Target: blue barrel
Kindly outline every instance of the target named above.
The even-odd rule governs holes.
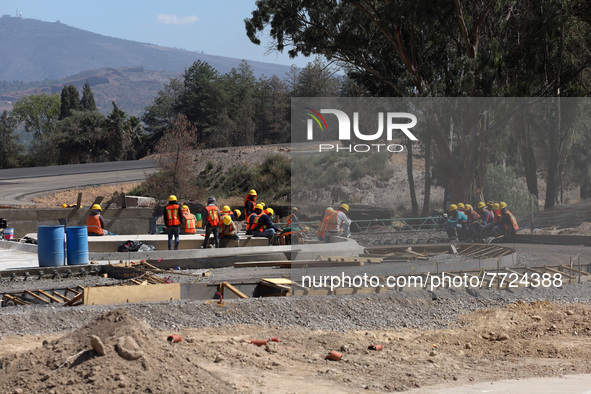
[[[65,237],[64,226],[60,225],[39,225],[37,229],[38,256],[39,266],[44,267],[63,266],[65,263]]]
[[[66,237],[67,265],[84,265],[89,264],[88,235],[86,226],[72,226],[66,228]]]

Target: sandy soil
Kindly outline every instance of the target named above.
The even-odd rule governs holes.
[[[431,331],[410,329],[394,330],[334,332],[282,327],[279,321],[276,327],[242,326],[204,329],[184,329],[179,332],[163,332],[153,329],[124,310],[110,311],[85,328],[59,335],[24,337],[5,337],[0,340],[0,391],[14,393],[37,392],[63,392],[72,393],[95,392],[218,392],[227,391],[272,393],[279,392],[389,392],[429,386],[452,387],[479,381],[586,373],[591,371],[591,349],[587,346],[591,324],[591,306],[584,304],[558,305],[547,302],[519,303],[498,309],[481,310],[460,317],[455,328]],[[104,343],[104,356],[92,349],[90,335],[97,335]],[[333,349],[343,355],[339,362],[324,359]],[[117,350],[120,337],[132,337],[122,347],[131,351],[125,353]],[[183,341],[176,343],[166,341],[170,334],[181,334]],[[212,302],[210,306],[228,314],[232,310]],[[381,351],[368,350],[369,345],[384,345]],[[267,340],[267,345],[257,346],[250,340]],[[138,359],[125,358],[135,350]]]

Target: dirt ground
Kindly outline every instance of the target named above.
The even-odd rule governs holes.
[[[40,208],[53,208],[60,207],[64,204],[72,205],[77,203],[78,194],[82,191],[82,201],[80,205],[90,207],[97,196],[103,196],[106,198],[102,201],[107,201],[112,197],[120,193],[128,193],[141,184],[138,182],[135,183],[130,183],[103,185],[80,189],[74,189],[56,192],[33,198],[33,202]]]
[[[499,309],[480,310],[459,318],[456,327],[443,330],[418,330],[414,329],[336,332],[281,327],[242,326],[202,329],[184,329],[179,332],[162,332],[153,329],[124,310],[114,310],[103,315],[93,323],[78,330],[57,335],[25,337],[5,337],[0,340],[0,391],[8,393],[49,392],[81,393],[94,392],[224,392],[228,391],[273,393],[278,392],[393,392],[434,385],[452,387],[479,381],[587,373],[591,372],[591,349],[588,345],[591,327],[591,306],[584,304],[559,305],[548,302],[518,303]],[[98,335],[104,346],[104,356],[91,347],[90,335]],[[332,349],[342,354],[339,362],[324,359]],[[180,333],[182,340],[177,343],[167,342],[167,336]],[[211,306],[226,314],[230,310],[212,301]],[[257,346],[250,340],[267,340],[267,345]],[[368,350],[371,345],[383,345],[383,351]]]

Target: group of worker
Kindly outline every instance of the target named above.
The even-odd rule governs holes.
[[[220,211],[215,197],[212,196],[208,198],[205,208],[206,216],[205,221],[205,236],[203,244],[200,248],[207,248],[209,245],[209,239],[212,235],[216,249],[220,247],[220,238],[227,238],[235,241],[235,246],[238,246],[239,239],[237,226],[235,222],[241,215],[241,211],[237,209],[232,210],[226,204]],[[179,205],[176,195],[170,195],[169,201],[164,210],[164,221],[168,238],[168,249],[173,250],[173,237],[174,239],[174,250],[178,250],[179,240],[181,231],[186,234],[195,234],[197,229],[197,220],[195,215],[191,213],[187,205]]]
[[[245,209],[246,235],[251,235],[257,237],[265,237],[269,240],[269,244],[276,244],[277,234],[282,230],[273,223],[274,214],[274,210],[261,202],[257,203],[258,196],[256,190],[251,189],[245,198],[244,205]]]
[[[317,236],[320,241],[329,242],[331,237],[336,236],[350,237],[350,232],[351,220],[348,216],[349,210],[349,204],[344,203],[336,210],[331,207],[327,207],[325,211],[324,216],[320,224],[317,232]]]
[[[477,204],[475,210],[471,204],[458,203],[449,205],[447,220],[445,224],[445,229],[449,238],[453,240],[468,239],[473,241],[482,240],[491,237],[498,237],[507,235],[513,236],[519,228],[516,217],[509,211],[508,206],[505,202],[495,203],[491,201],[487,203],[482,201]]]

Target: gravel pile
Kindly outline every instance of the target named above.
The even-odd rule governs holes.
[[[182,327],[218,327],[248,324],[271,326],[301,327],[334,331],[344,331],[354,329],[381,329],[407,327],[429,329],[438,329],[454,326],[457,316],[477,309],[499,307],[522,300],[527,302],[545,300],[560,303],[591,302],[591,284],[584,283],[577,285],[565,285],[561,288],[552,288],[497,290],[490,289],[472,290],[439,290],[434,292],[418,290],[367,295],[258,298],[227,301],[223,307],[212,301],[181,301],[158,303],[71,307],[47,306],[10,307],[0,309],[0,335],[36,335],[80,328],[104,312],[123,307],[135,316],[146,321],[152,327],[165,330],[177,330]]]

